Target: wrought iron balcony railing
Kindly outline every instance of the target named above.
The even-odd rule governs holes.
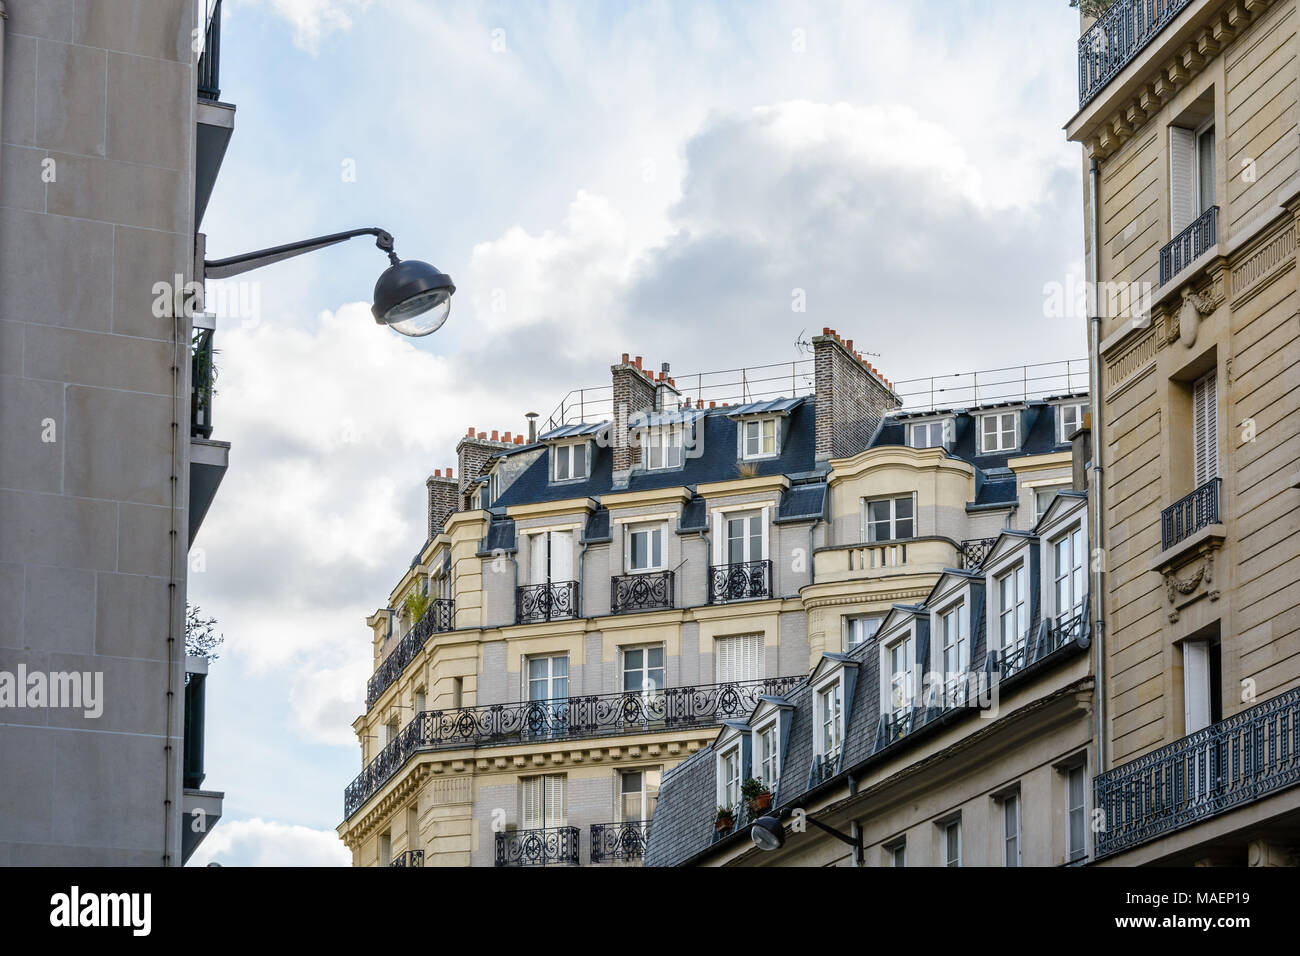
[[[579,828],[566,826],[500,832],[495,835],[495,867],[516,866],[520,867],[570,865],[575,866],[579,864]]]
[[[1221,479],[1214,478],[1162,511],[1161,526],[1162,550],[1167,550],[1205,527],[1220,522],[1220,501]]]
[[[404,851],[393,858],[389,864],[390,867],[406,868],[407,867],[424,867],[424,851],[418,849]]]
[[[997,537],[970,539],[961,542],[960,559],[961,568],[967,570],[976,570],[981,566],[996,543]]]
[[[197,93],[200,98],[215,101],[220,98],[219,68],[220,64],[221,0],[213,0],[206,24],[204,45],[199,57],[197,68]]]
[[[1102,811],[1103,828],[1095,835],[1097,859],[1145,843],[1157,837],[1300,783],[1300,688],[1299,686],[1094,778],[1095,806]]]
[[[1005,680],[1022,671],[1031,664],[1077,640],[1087,627],[1088,597],[1086,593],[1079,610],[1069,617],[1050,623],[1041,640],[1036,640],[1032,632],[1024,634],[1011,649],[998,652],[997,666],[1000,679]]]
[[[599,823],[590,825],[590,862],[594,864],[609,862],[628,862],[643,859],[650,825],[648,819],[618,823]]]
[[[772,596],[770,560],[755,561],[714,566],[709,567],[709,604],[718,604],[744,600],[768,598]]]
[[[517,587],[516,592],[516,622],[521,624],[574,618],[578,612],[578,585],[575,580]]]
[[[368,682],[366,702],[367,709],[371,708],[382,693],[398,679],[406,667],[418,654],[433,633],[452,630],[454,618],[454,601],[450,599],[434,599],[420,620],[413,626],[384,660]]]
[[[810,772],[809,787],[814,787],[830,779],[836,773],[839,762],[840,751],[825,755],[820,754],[815,756]]]
[[[1160,250],[1159,265],[1159,281],[1162,286],[1217,242],[1217,222],[1218,206],[1211,206]]]
[[[344,816],[351,817],[415,752],[472,748],[547,739],[577,739],[636,733],[649,733],[716,724],[724,720],[746,718],[763,695],[782,695],[806,679],[800,675],[752,681],[668,688],[659,691],[618,693],[488,705],[418,713],[345,789]]]
[[[1192,0],[1116,0],[1078,40],[1079,92],[1079,105],[1081,109],[1133,60],[1149,42],[1163,30]]]
[[[611,577],[611,614],[619,614],[654,609],[666,609],[674,607],[674,571],[654,572]]]
[[[191,346],[192,375],[191,388],[191,437],[210,438],[213,430],[212,421],[212,402],[216,377],[213,341],[214,329],[195,329]]]

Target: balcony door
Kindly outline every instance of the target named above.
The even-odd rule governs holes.
[[[524,733],[533,737],[562,735],[567,725],[568,707],[568,655],[558,655],[525,658],[527,700],[535,705],[528,709]],[[539,702],[549,702],[539,707]]]
[[[1195,484],[1197,489],[1218,477],[1217,404],[1216,371],[1212,370],[1193,384],[1193,425]]]
[[[762,514],[758,513],[749,513],[726,518],[725,523],[725,564],[741,564],[764,559]]]
[[[529,583],[533,585],[555,584],[573,581],[573,531],[550,531],[531,535],[529,539]]]
[[[1212,122],[1198,129],[1170,127],[1170,236],[1177,236],[1216,203],[1215,160],[1215,129]]]
[[[620,790],[618,810],[619,815],[617,823],[635,823],[652,819],[658,795],[662,773],[659,767],[651,769],[620,772]]]

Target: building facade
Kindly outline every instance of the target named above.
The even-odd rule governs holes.
[[[830,540],[816,552],[813,578],[799,593],[808,612],[812,666],[808,679],[783,694],[766,695],[751,714],[728,722],[709,745],[667,774],[650,834],[647,865],[1047,865],[1083,862],[1092,850],[1086,822],[1093,694],[1087,564],[1086,429],[1081,428],[1087,395],[1071,394],[1050,399],[889,417],[863,452],[828,462]],[[760,849],[751,831],[765,817],[780,845]]]
[[[1295,261],[1300,188],[1300,139],[1297,135],[1297,4],[1293,1],[1119,0],[1096,23],[1086,19],[1079,45],[1080,110],[1067,124],[1068,137],[1084,146],[1086,236],[1096,289],[1097,412],[1103,499],[1100,553],[1104,560],[1103,747],[1096,789],[1099,860],[1112,864],[1179,863],[1271,864],[1293,861],[1300,841],[1297,753],[1300,717],[1300,354]]]
[[[0,865],[181,865],[221,814],[221,793],[202,790],[201,706],[206,660],[185,660],[187,552],[226,465],[228,447],[202,428],[210,404],[192,397],[192,371],[210,368],[195,356],[194,282],[203,253],[195,235],[230,131],[232,107],[220,103],[213,85],[220,4],[183,0],[112,0],[78,4],[39,0],[8,0],[0,5],[0,407],[0,683]]]

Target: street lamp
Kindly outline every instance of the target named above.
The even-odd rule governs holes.
[[[374,288],[372,311],[377,324],[386,325],[405,336],[420,337],[437,331],[446,321],[455,287],[451,277],[426,262],[400,259],[394,252],[394,238],[386,231],[372,226],[278,246],[219,260],[207,260],[204,264],[204,278],[220,279],[242,274],[257,268],[323,248],[363,235],[376,236],[376,247],[388,255],[391,264],[380,276]]]
[[[766,815],[756,819],[750,829],[751,840],[760,850],[773,851],[780,849],[785,844],[785,830],[778,815]],[[805,814],[803,820],[854,849],[854,865],[861,866],[863,862],[863,843],[855,825],[853,834],[846,834]]]

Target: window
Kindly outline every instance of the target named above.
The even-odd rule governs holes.
[[[904,840],[901,839],[887,844],[883,848],[885,853],[887,865],[894,867],[905,867],[906,863],[906,845]]]
[[[888,680],[887,701],[890,714],[897,716],[912,706],[915,695],[915,667],[913,638],[910,634],[886,648],[886,675]]]
[[[910,447],[917,448],[941,447],[945,444],[947,420],[918,423],[910,425],[908,443]]]
[[[715,644],[715,682],[720,683],[727,683],[759,680],[763,678],[764,634],[716,638]]]
[[[720,757],[720,762],[718,806],[735,808],[739,806],[740,800],[741,768],[741,756],[739,746],[735,746],[723,753]]]
[[[1003,831],[1003,858],[1004,866],[1011,867],[1019,867],[1021,863],[1020,818],[1020,798],[1018,792],[1004,797],[1002,801]]]
[[[756,750],[759,760],[759,779],[770,789],[775,791],[779,781],[780,771],[779,730],[777,720],[772,722],[756,731]]]
[[[566,822],[566,777],[560,774],[521,778],[523,828],[531,830],[564,826]]]
[[[967,670],[969,662],[969,651],[965,607],[964,602],[958,604],[940,613],[940,630],[944,678],[950,689],[961,680],[961,675]]]
[[[553,477],[555,481],[567,481],[584,479],[587,475],[587,448],[586,443],[574,443],[552,447],[552,459],[554,463]]]
[[[954,820],[943,825],[943,841],[944,863],[945,867],[961,867],[961,825],[960,820]]]
[[[1216,372],[1212,371],[1195,382],[1193,389],[1193,408],[1195,485],[1199,487],[1218,477],[1217,416]]]
[[[568,655],[550,656],[528,658],[526,662],[526,672],[528,701],[541,701],[567,697],[568,685]]]
[[[662,690],[664,686],[664,649],[661,644],[637,647],[627,647],[623,649],[623,692],[651,693]]]
[[[619,792],[618,821],[622,823],[652,820],[662,775],[660,768],[649,769],[620,772]]]
[[[980,416],[981,453],[985,454],[1013,450],[1018,446],[1018,412],[1004,412]]]
[[[574,553],[572,531],[551,531],[528,535],[529,557],[529,584],[534,585],[553,583],[566,583],[573,580],[573,563]]]
[[[869,500],[864,500],[864,519],[866,534],[866,540],[870,543],[909,539],[915,537],[915,527],[914,518],[915,512],[913,495]]]
[[[842,740],[842,683],[837,680],[818,692],[818,726],[817,751],[818,755],[832,760],[838,756]]]
[[[386,746],[390,743],[395,740],[399,733],[400,727],[398,716],[391,716],[384,726],[384,730],[381,741],[381,746]]]
[[[844,649],[847,651],[864,643],[872,637],[878,630],[884,618],[879,615],[874,616],[854,617],[845,618],[845,628]]]
[[[1064,443],[1069,441],[1072,434],[1082,426],[1086,407],[1084,403],[1069,403],[1057,406],[1058,436],[1058,443]]]
[[[653,470],[679,467],[682,463],[682,433],[680,429],[667,427],[649,428],[643,439],[646,467]]]
[[[427,711],[427,699],[426,692],[424,687],[418,687],[414,694],[414,709],[417,714]]]
[[[632,572],[654,570],[662,568],[662,526],[641,525],[629,528],[627,536],[627,569]]]
[[[386,831],[380,835],[378,841],[378,850],[379,864],[382,866],[389,866],[392,860],[391,831]]]
[[[764,560],[762,513],[749,513],[725,518],[725,536],[726,560],[729,565]]]
[[[1018,566],[997,578],[998,612],[998,628],[1000,647],[1005,657],[1017,653],[1027,638],[1028,624],[1028,600],[1025,565],[1022,561]]]
[[[1083,858],[1086,854],[1085,834],[1086,830],[1086,776],[1085,767],[1081,764],[1066,770],[1067,861],[1073,861]]]
[[[1056,621],[1062,623],[1081,612],[1085,595],[1085,579],[1086,569],[1084,549],[1084,530],[1080,525],[1052,542],[1055,605]]]
[[[1171,237],[1179,234],[1201,215],[1215,205],[1215,130],[1211,121],[1197,130],[1170,126],[1170,217]]]
[[[778,451],[778,437],[777,420],[773,418],[748,420],[741,423],[742,441],[741,457],[748,460],[775,456]]]
[[[1062,484],[1034,490],[1034,524],[1038,523],[1051,505],[1060,491],[1068,489],[1067,485]]]

